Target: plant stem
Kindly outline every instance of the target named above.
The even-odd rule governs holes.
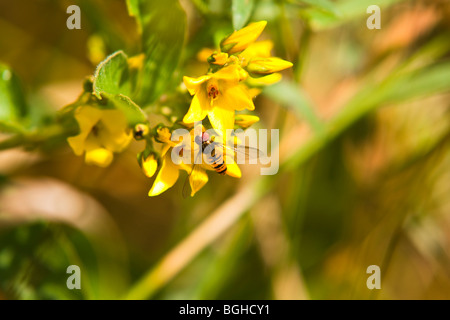
[[[39,131],[28,132],[20,133],[15,134],[4,140],[0,142],[0,151],[18,147],[35,148],[49,140],[62,136],[66,136],[71,133],[72,130],[62,126],[58,124],[55,124],[45,128],[45,130]]]

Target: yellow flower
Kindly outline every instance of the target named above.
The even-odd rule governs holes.
[[[250,60],[247,66],[247,70],[250,74],[263,75],[271,74],[275,72],[278,72],[285,69],[292,67],[293,65],[292,63],[279,58],[273,57],[269,57],[265,58],[254,58]]]
[[[207,115],[213,127],[223,134],[226,129],[232,129],[234,125],[234,116],[235,110],[254,110],[254,105],[247,87],[238,82],[245,79],[246,75],[245,71],[237,65],[231,65],[221,69],[215,73],[206,75],[196,78],[184,77],[183,80],[190,94],[194,96],[187,114],[183,117],[183,122],[190,123],[203,120]]]
[[[132,134],[128,127],[127,119],[122,111],[111,109],[101,109],[86,105],[87,106],[81,106],[76,109],[74,117],[78,123],[80,131],[78,135],[66,139],[76,155],[80,156],[85,152],[85,161],[89,164],[94,164],[102,167],[106,167],[113,161],[113,153],[123,151],[128,145],[132,138]]]
[[[182,169],[189,173],[190,168],[182,163],[178,165],[174,164],[171,158],[171,147],[165,148],[162,159],[162,163],[161,167],[151,188],[148,194],[150,196],[156,196],[162,193],[173,186],[178,179],[179,175],[179,170]]]
[[[257,39],[264,29],[267,23],[266,21],[261,21],[259,22],[251,23],[246,27],[234,32],[229,36],[222,41],[220,45],[222,52],[226,52],[229,54],[237,53],[244,50],[252,43]]]
[[[195,128],[190,131],[190,138],[187,142],[182,140],[178,142],[172,141],[169,143],[165,143],[162,150],[162,165],[148,194],[150,196],[157,196],[173,186],[179,178],[179,170],[185,170],[188,174],[192,172],[193,165],[183,163],[175,164],[172,159],[172,152],[190,152],[191,156],[191,163],[194,163],[194,159],[200,150],[200,146],[195,143]],[[196,174],[191,174],[189,178],[189,182],[191,189],[191,196],[195,195],[208,181],[208,175],[206,174],[206,170],[213,170],[211,166],[204,162],[202,164],[198,164],[201,170],[196,170]],[[234,163],[227,164],[227,174],[237,178],[241,177],[241,172],[238,166]]]
[[[173,186],[178,179],[179,175],[179,170],[182,169],[189,173],[190,167],[182,163],[178,164],[174,164],[171,157],[172,148],[176,147],[179,143],[171,140],[171,134],[169,128],[165,127],[157,127],[157,134],[156,141],[160,142],[164,144],[161,151],[161,167],[151,188],[148,194],[150,196],[156,196],[162,193]]]

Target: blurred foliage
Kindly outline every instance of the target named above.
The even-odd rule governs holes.
[[[315,0],[185,0],[179,1],[102,0],[29,0],[16,4],[0,2],[0,192],[0,299],[100,299],[104,298],[205,299],[447,299],[450,291],[450,170],[450,41],[450,6],[447,0]],[[135,123],[143,119],[136,104],[147,111],[164,110],[169,103],[179,107],[171,113],[148,119],[154,125],[186,112],[190,102],[175,95],[183,75],[200,75],[207,69],[195,56],[203,47],[217,48],[220,40],[232,30],[259,19],[269,21],[263,37],[274,41],[276,55],[293,62],[294,69],[283,72],[283,81],[267,89],[254,101],[261,128],[280,128],[280,171],[275,176],[260,176],[257,169],[246,166],[242,180],[210,175],[211,182],[192,199],[182,199],[180,182],[158,199],[146,196],[153,179],[146,178],[136,164],[135,154],[143,149],[142,142],[134,141],[126,152],[117,156],[108,170],[90,166],[70,151],[63,135],[72,127],[58,116],[64,106],[72,107],[79,103],[86,76],[94,76],[94,93],[106,96]],[[82,290],[68,290],[66,268],[73,263],[81,267]],[[80,5],[82,30],[66,29],[67,7],[72,4]],[[381,290],[366,289],[367,267],[374,264],[381,267]],[[369,30],[366,26],[368,5],[381,6],[381,30]],[[126,58],[135,59],[136,65],[128,64]]]

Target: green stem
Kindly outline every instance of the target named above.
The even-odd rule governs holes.
[[[67,136],[71,134],[73,130],[70,128],[64,127],[58,124],[55,124],[48,127],[41,131],[26,132],[22,133],[18,133],[0,142],[0,151],[18,147],[35,148],[48,141],[58,137]]]
[[[0,142],[0,151],[3,150],[5,150],[17,147],[23,144],[23,135],[19,134],[16,134],[9,138]]]

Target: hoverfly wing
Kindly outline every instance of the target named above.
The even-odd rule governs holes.
[[[244,145],[225,144],[224,145],[222,136],[219,134],[216,136],[222,139],[214,139],[214,140],[209,146],[214,148],[217,146],[223,149],[224,148],[229,150],[229,151],[237,153],[243,156],[246,161],[251,160],[262,158],[266,157],[265,153],[260,150],[257,148]],[[204,153],[207,154],[207,152]]]
[[[265,156],[264,152],[257,148],[246,146],[239,145],[234,148],[234,151],[245,155],[245,160],[255,159],[264,158]]]
[[[237,153],[244,156],[244,158],[246,161],[255,159],[264,158],[265,156],[264,152],[263,152],[257,148],[242,145],[239,145],[235,146],[226,146],[227,149]]]

